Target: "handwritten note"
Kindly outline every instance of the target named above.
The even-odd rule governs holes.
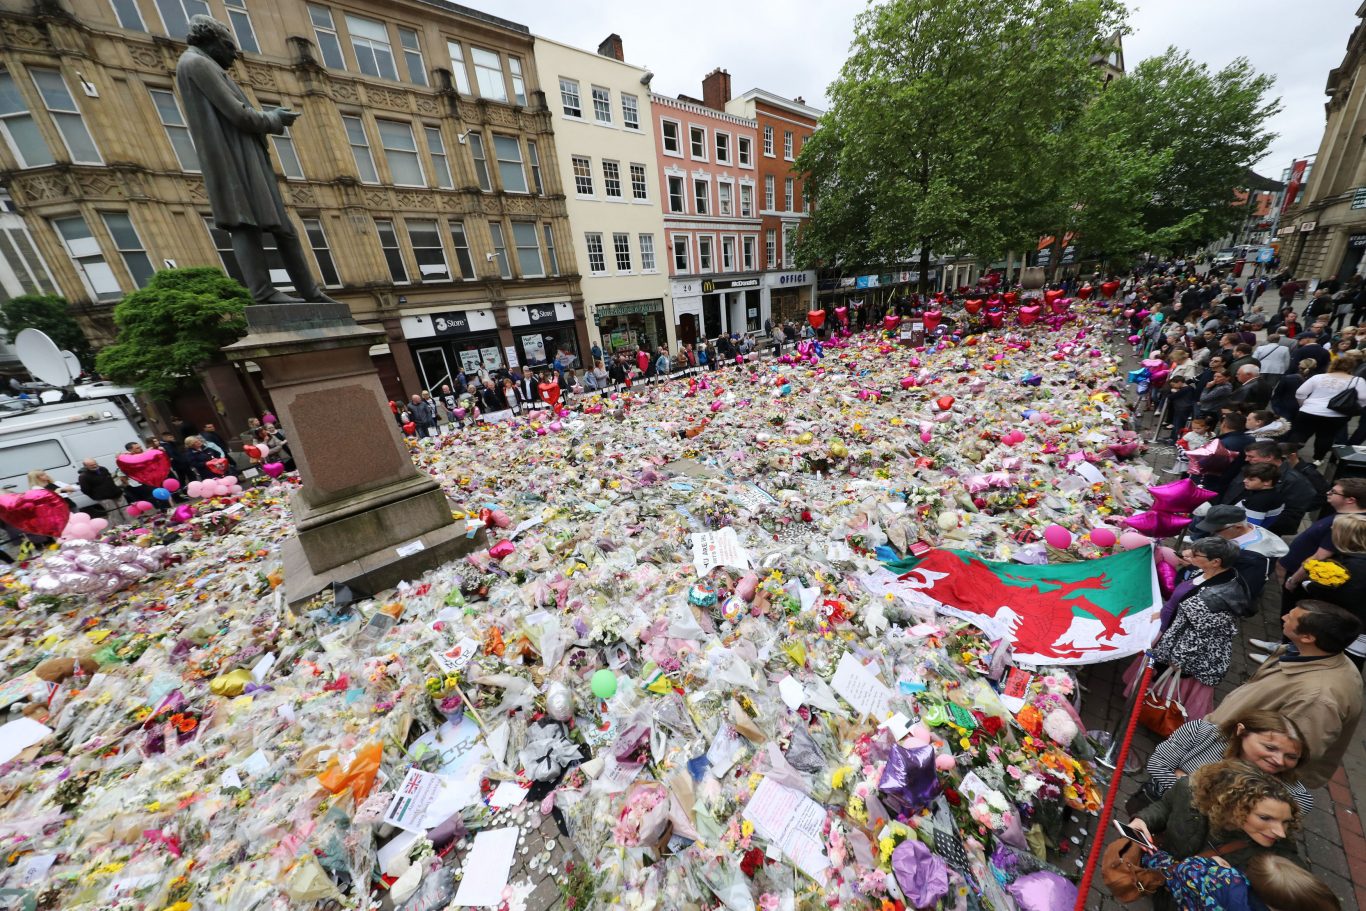
[[[479,649],[479,643],[472,638],[464,637],[455,645],[448,649],[437,651],[431,653],[433,659],[444,675],[463,672]]]
[[[880,720],[886,718],[891,711],[890,702],[892,691],[878,680],[874,673],[855,659],[850,653],[846,652],[841,658],[831,682],[832,686],[838,694],[858,712]]]
[[[735,530],[730,526],[715,532],[694,533],[690,535],[693,551],[693,562],[698,576],[704,576],[717,566],[722,565],[743,570],[750,569],[752,565],[748,554],[741,545]]]
[[[758,834],[775,846],[804,873],[824,886],[827,879],[826,871],[830,866],[821,836],[826,814],[823,807],[798,791],[764,778],[756,789],[753,796],[742,812],[743,817],[753,823]]]

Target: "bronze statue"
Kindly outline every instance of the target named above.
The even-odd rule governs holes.
[[[190,45],[177,61],[176,84],[200,161],[215,224],[230,233],[236,258],[255,304],[290,304],[308,302],[337,303],[319,288],[311,273],[298,234],[286,212],[267,147],[266,134],[280,134],[301,115],[284,107],[266,111],[255,110],[228,72],[239,53],[235,38],[227,26],[209,17],[198,14],[191,18],[187,40]],[[263,231],[273,234],[287,271],[301,299],[284,294],[272,285],[262,240]]]

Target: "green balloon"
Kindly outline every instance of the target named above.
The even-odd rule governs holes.
[[[591,678],[590,685],[592,693],[600,699],[609,699],[617,692],[618,682],[614,673],[608,669],[599,669]]]

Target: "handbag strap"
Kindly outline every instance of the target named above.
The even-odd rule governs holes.
[[[1220,845],[1221,846],[1201,852],[1196,856],[1210,858],[1241,850],[1249,846],[1251,841],[1244,839],[1240,839]]]

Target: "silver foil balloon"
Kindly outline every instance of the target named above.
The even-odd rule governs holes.
[[[559,682],[551,682],[547,688],[546,701],[546,709],[551,718],[561,722],[567,722],[573,717],[575,702],[574,696],[567,686]]]

